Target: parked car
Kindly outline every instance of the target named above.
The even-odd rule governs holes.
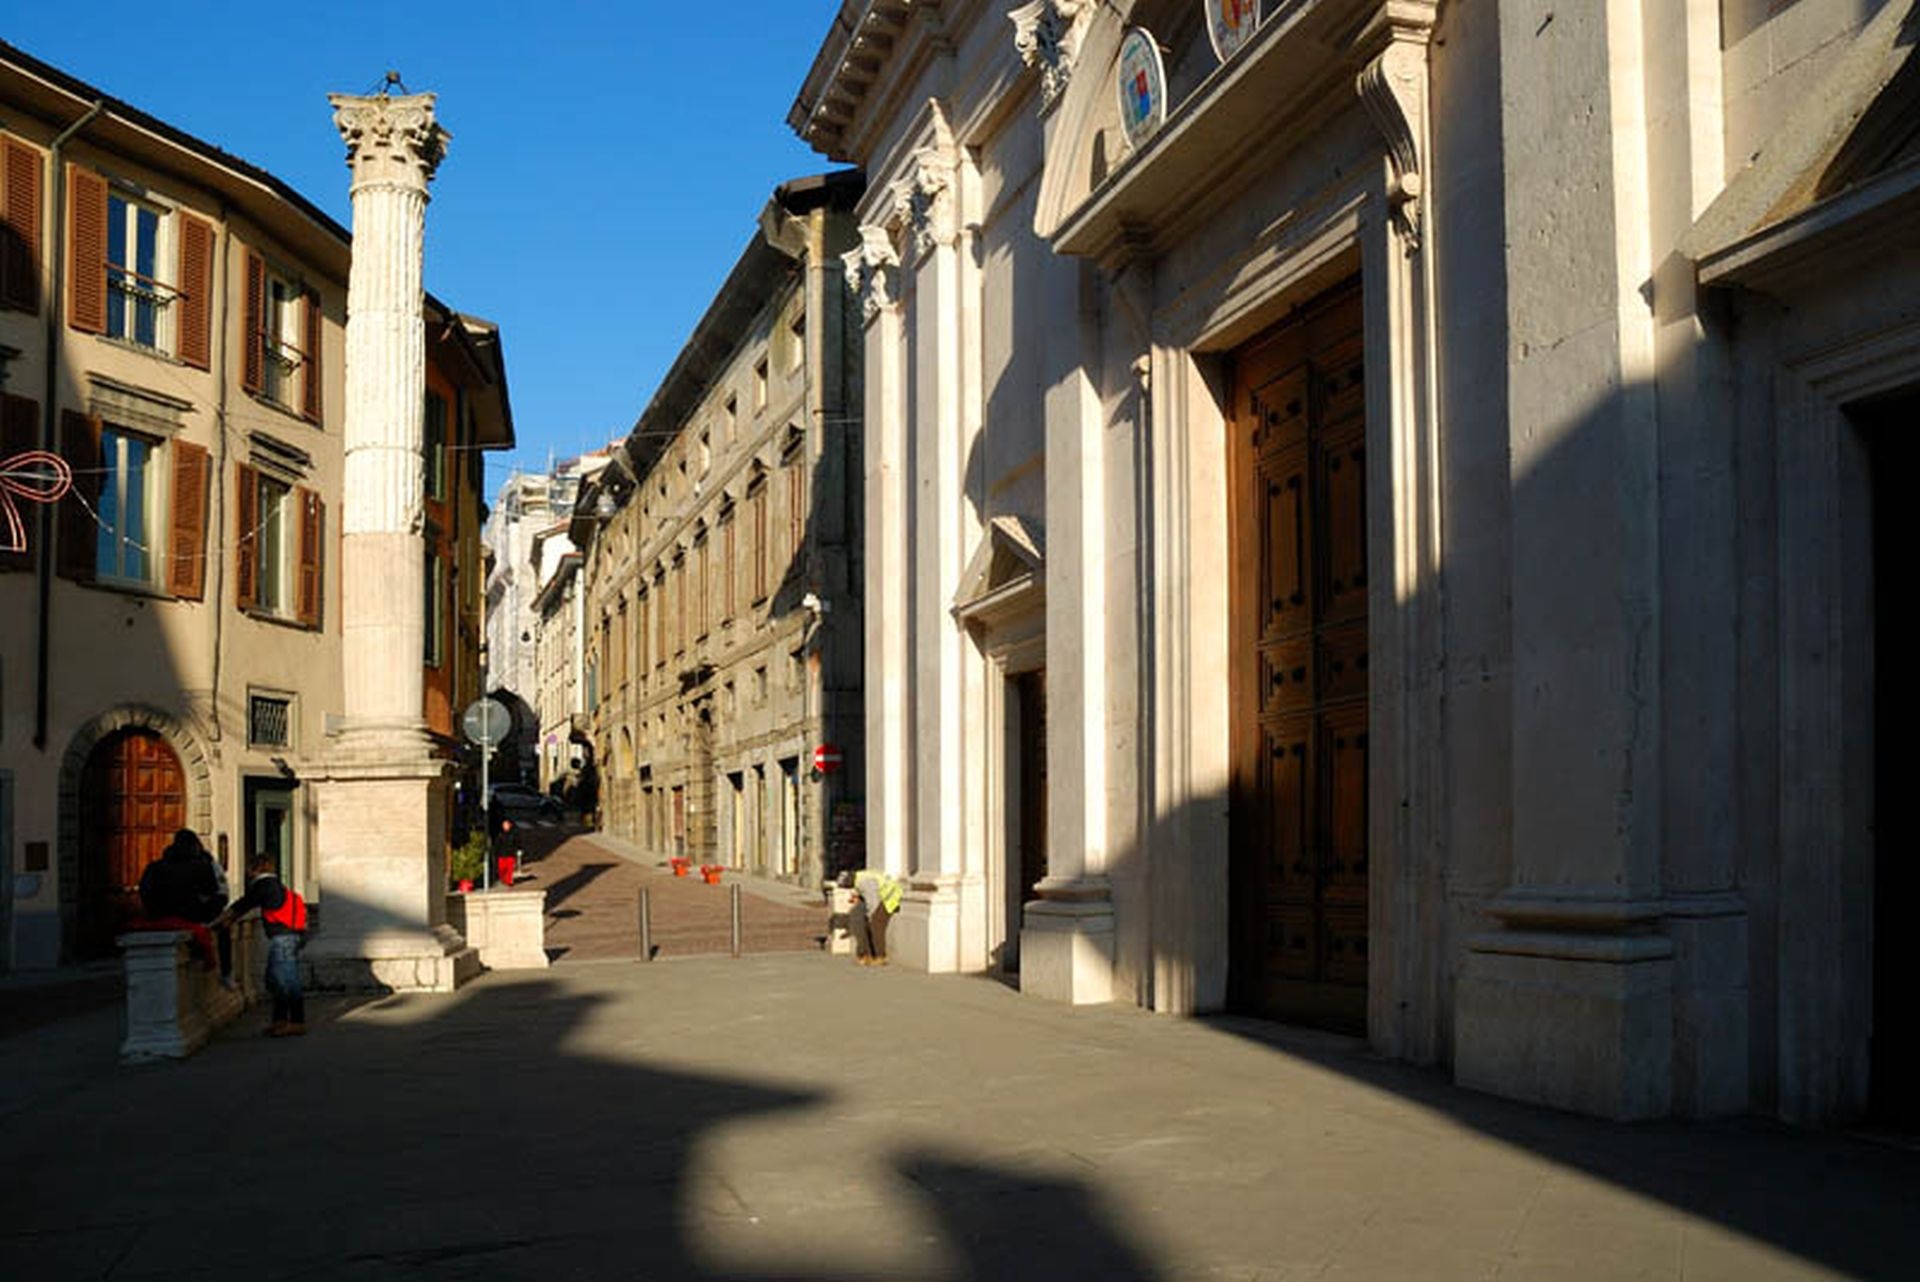
[[[489,812],[497,806],[503,816],[512,819],[521,819],[529,816],[556,820],[562,818],[562,807],[557,799],[540,793],[527,785],[514,783],[491,784],[488,790]]]

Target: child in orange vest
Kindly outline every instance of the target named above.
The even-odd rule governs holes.
[[[304,1001],[299,968],[299,954],[306,928],[306,905],[303,898],[280,882],[273,859],[256,856],[248,864],[248,883],[245,893],[222,913],[220,923],[227,923],[254,908],[260,909],[267,952],[264,980],[273,1003],[272,1021],[265,1034],[276,1037],[304,1035]]]

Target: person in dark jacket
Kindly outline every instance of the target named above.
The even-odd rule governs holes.
[[[225,903],[211,856],[192,829],[179,829],[160,857],[147,864],[137,885],[143,912],[150,926],[184,928],[194,935],[194,946],[209,965],[217,963],[213,940],[206,927],[220,915]],[[230,970],[230,948],[220,948],[217,959],[224,980]]]
[[[216,924],[226,925],[254,908],[260,910],[266,945],[265,984],[273,1002],[272,1020],[265,1034],[276,1037],[297,1036],[305,1034],[303,994],[299,966],[299,952],[304,939],[305,921],[305,902],[281,882],[273,859],[257,856],[248,862],[248,883],[244,894],[224,911]]]

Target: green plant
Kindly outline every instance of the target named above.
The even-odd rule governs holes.
[[[487,852],[487,840],[484,831],[475,828],[469,835],[465,843],[450,852],[449,873],[454,882],[478,880],[481,876]]]

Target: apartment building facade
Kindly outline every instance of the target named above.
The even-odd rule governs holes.
[[[71,468],[72,489],[54,505],[20,499],[25,548],[0,562],[0,963],[23,969],[105,954],[134,907],[138,873],[181,826],[197,830],[236,881],[249,854],[269,854],[312,900],[324,900],[325,878],[313,854],[314,805],[302,771],[323,753],[329,713],[341,707],[339,540],[343,335],[350,234],[282,181],[16,50],[0,44],[0,213],[6,227],[0,365],[5,401],[0,460],[45,448]],[[477,689],[479,452],[512,441],[497,331],[431,302],[430,377],[444,427],[422,465],[440,484],[428,515],[433,628],[423,661],[428,725],[450,736],[449,706]]]
[[[857,173],[839,173],[785,183],[764,208],[755,235],[625,443],[622,458],[585,486],[573,519],[574,540],[584,551],[588,663],[604,826],[654,855],[681,855],[811,886],[856,855],[844,846],[861,810],[859,425],[860,365],[839,256],[852,242],[851,208],[862,187]]]

